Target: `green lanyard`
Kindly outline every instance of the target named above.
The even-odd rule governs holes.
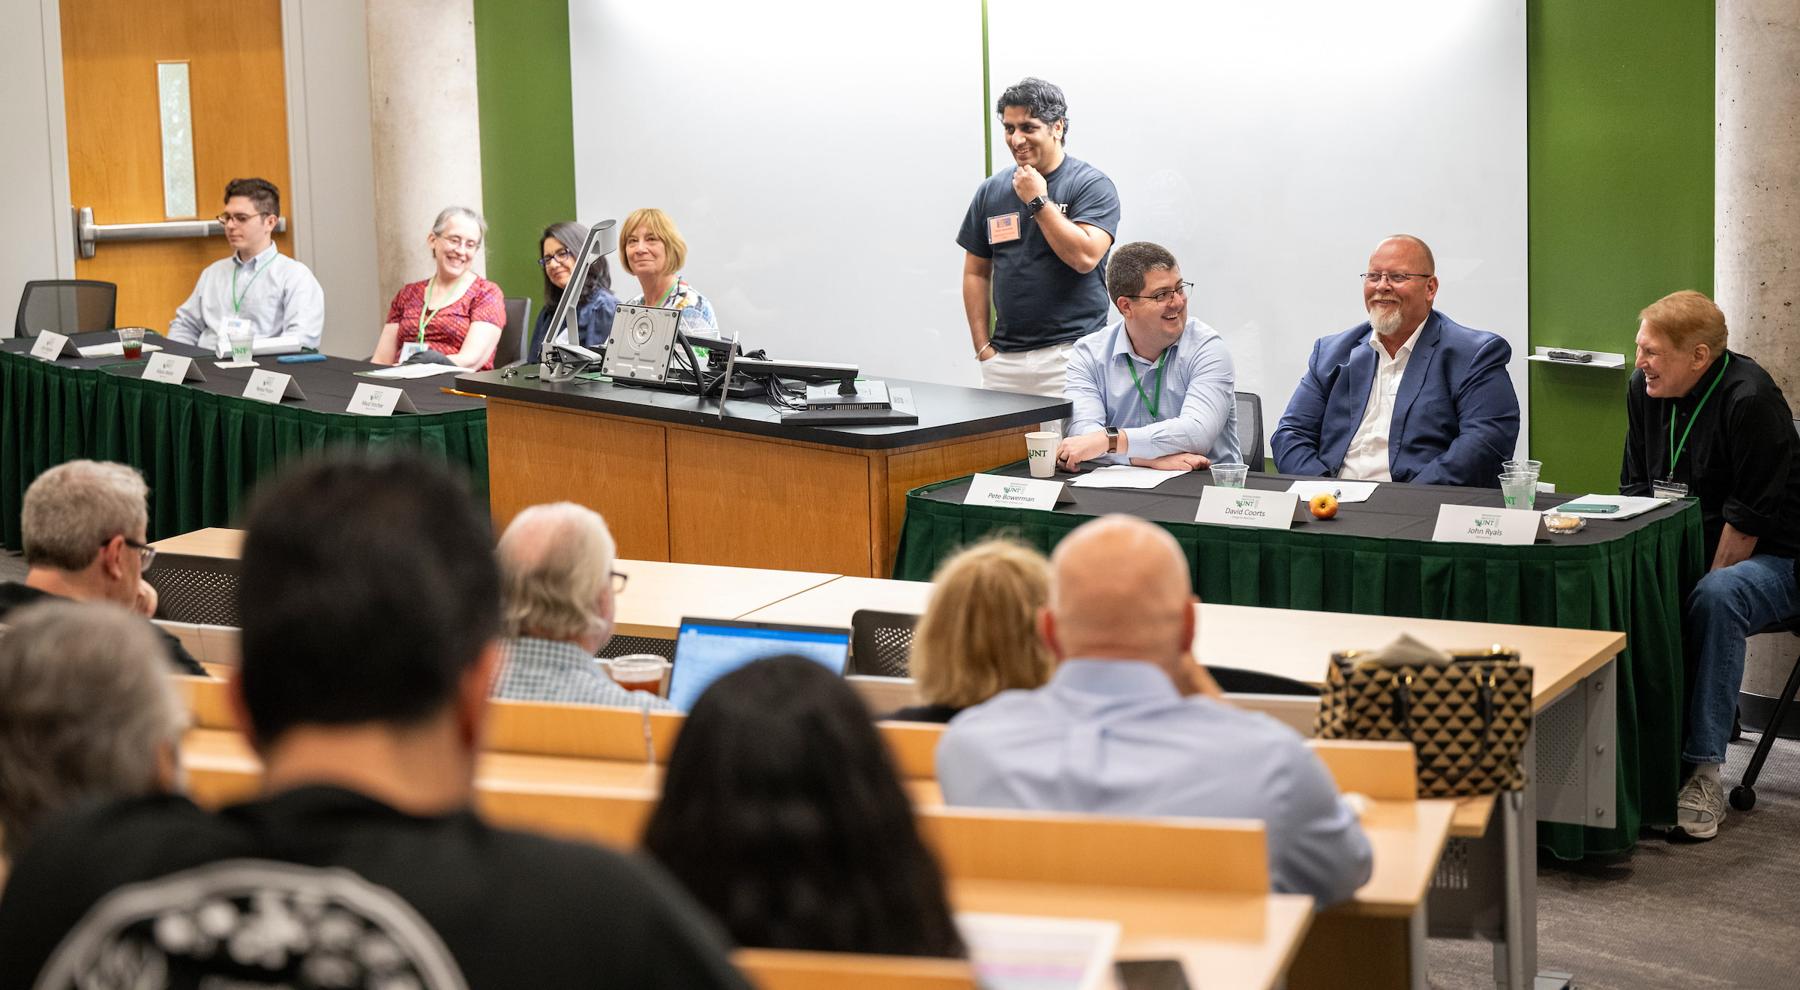
[[[1144,392],[1141,381],[1135,367],[1135,362],[1127,354],[1127,364],[1133,378],[1134,385],[1153,421],[1159,417],[1159,407],[1168,351],[1165,349],[1156,366],[1157,378],[1154,400]]]
[[[1667,477],[1672,479],[1681,454],[1685,451],[1685,446],[1694,423],[1707,401],[1722,379],[1730,360],[1730,353],[1726,352],[1717,375],[1690,416],[1688,424],[1683,431],[1679,444],[1676,443],[1674,432],[1674,418],[1677,411],[1672,405],[1671,412],[1669,438],[1671,455],[1667,473]]]
[[[448,303],[444,303],[433,309],[429,302],[431,288],[435,283],[435,274],[428,282],[422,301],[418,335],[418,342],[422,344],[426,342],[426,328],[431,318],[443,309]]]
[[[242,296],[237,291],[237,281],[239,272],[243,266],[235,264],[232,274],[231,296],[233,312],[235,314],[240,313],[241,303],[247,295],[254,283],[268,266],[257,267],[251,278],[245,285]],[[254,264],[254,260],[250,263]]]
[[[658,308],[669,308],[671,302],[678,297],[678,290],[681,285],[679,277],[671,286],[658,305]]]

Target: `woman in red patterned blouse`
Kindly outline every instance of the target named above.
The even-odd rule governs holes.
[[[474,211],[461,207],[448,207],[439,214],[427,241],[437,266],[432,278],[403,286],[393,300],[372,360],[379,364],[398,364],[425,350],[444,355],[444,360],[462,367],[480,370],[490,369],[505,319],[502,289],[469,268],[485,236],[486,222]]]

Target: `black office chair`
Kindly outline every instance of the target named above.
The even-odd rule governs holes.
[[[158,592],[157,618],[177,622],[237,627],[241,626],[238,595],[239,579],[239,561],[229,558],[162,553],[158,554],[152,566],[143,572],[144,579]]]
[[[1740,811],[1750,811],[1756,803],[1755,784],[1793,702],[1796,689],[1800,687],[1800,655],[1796,660],[1762,733],[1740,783],[1730,791],[1729,800],[1732,807]],[[1753,635],[1787,632],[1800,636],[1800,615],[1793,615],[1756,631]],[[1733,740],[1741,735],[1738,719],[1734,718]],[[1800,420],[1794,420],[1796,432],[1800,434]]]
[[[1315,697],[1320,695],[1319,689],[1299,681],[1278,675],[1233,667],[1205,664],[1206,668],[1222,691],[1233,694],[1258,694]]]
[[[529,340],[530,328],[529,324],[532,304],[530,297],[505,297],[504,302],[506,322],[497,346],[493,363],[496,368],[508,366],[519,362],[526,357],[521,352],[523,342]]]
[[[27,282],[22,292],[16,318],[15,335],[20,338],[34,337],[43,329],[64,334],[115,329],[117,287],[114,283],[94,280],[41,280]]]
[[[852,647],[847,674],[904,678],[910,676],[908,661],[917,615],[863,609],[852,614]]]
[[[1236,392],[1237,421],[1242,460],[1252,472],[1263,472],[1265,468],[1263,422],[1259,396],[1253,393]]]

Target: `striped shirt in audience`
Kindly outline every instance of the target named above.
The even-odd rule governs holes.
[[[576,644],[528,637],[506,639],[503,644],[504,665],[492,693],[495,698],[511,700],[664,709],[674,708],[667,700],[643,691],[627,691],[618,685],[594,659]]]

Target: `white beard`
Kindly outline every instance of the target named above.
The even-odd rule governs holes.
[[[1371,309],[1370,316],[1370,322],[1377,335],[1384,337],[1392,336],[1402,328],[1403,314],[1397,306],[1376,312]]]

